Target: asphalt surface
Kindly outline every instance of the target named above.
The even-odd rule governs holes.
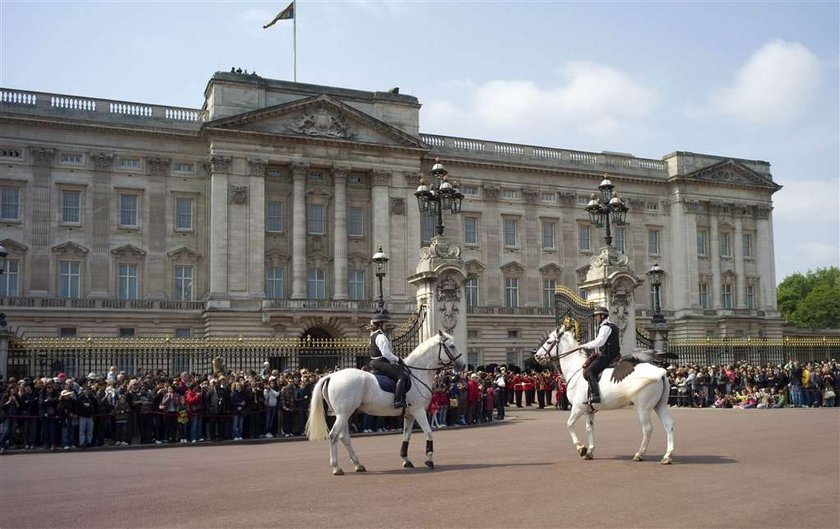
[[[1,529],[150,527],[159,528],[367,527],[542,528],[566,527],[749,528],[840,528],[840,409],[727,410],[671,409],[676,422],[676,447],[673,466],[659,465],[666,437],[657,418],[647,461],[631,461],[640,441],[640,429],[633,409],[597,413],[595,460],[585,462],[575,452],[565,428],[566,411],[509,408],[508,421],[488,427],[435,431],[435,471],[423,467],[423,434],[413,434],[409,454],[417,469],[401,469],[399,435],[375,435],[355,438],[353,444],[368,473],[355,473],[343,446],[339,446],[339,461],[347,475],[333,476],[328,467],[328,447],[325,442],[287,441],[133,449],[14,454],[0,457],[0,525]],[[580,420],[577,434],[586,435]]]

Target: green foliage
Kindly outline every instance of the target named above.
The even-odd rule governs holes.
[[[787,277],[777,288],[777,305],[782,316],[799,327],[816,328],[840,328],[840,267],[831,267],[810,271],[806,274],[797,273]]]

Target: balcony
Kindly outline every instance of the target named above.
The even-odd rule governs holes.
[[[491,306],[467,306],[467,315],[501,315],[524,316],[554,316],[554,309],[547,307],[513,307]]]
[[[267,299],[262,301],[262,310],[269,310],[275,309],[286,310],[300,310],[339,311],[350,311],[373,312],[377,306],[377,301],[373,300],[343,300],[321,299]],[[385,302],[386,308],[392,313],[416,312],[417,308],[416,302]]]
[[[12,297],[0,298],[0,307],[18,307],[30,309],[49,309],[58,308],[92,310],[153,310],[176,311],[199,311],[204,309],[204,301],[148,300],[100,299],[54,298]]]

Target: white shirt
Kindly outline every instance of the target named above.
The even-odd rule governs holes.
[[[400,359],[392,352],[389,341],[385,334],[381,332],[377,332],[375,342],[377,346],[382,354],[382,356],[392,363],[397,363]]]
[[[585,349],[593,349],[597,348],[599,349],[605,345],[610,335],[612,330],[609,326],[610,321],[607,317],[601,324],[597,335],[594,339],[580,346]]]

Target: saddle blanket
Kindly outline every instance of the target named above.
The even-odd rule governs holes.
[[[394,393],[395,391],[396,382],[389,377],[381,374],[374,374],[381,389],[386,392],[390,393]]]

